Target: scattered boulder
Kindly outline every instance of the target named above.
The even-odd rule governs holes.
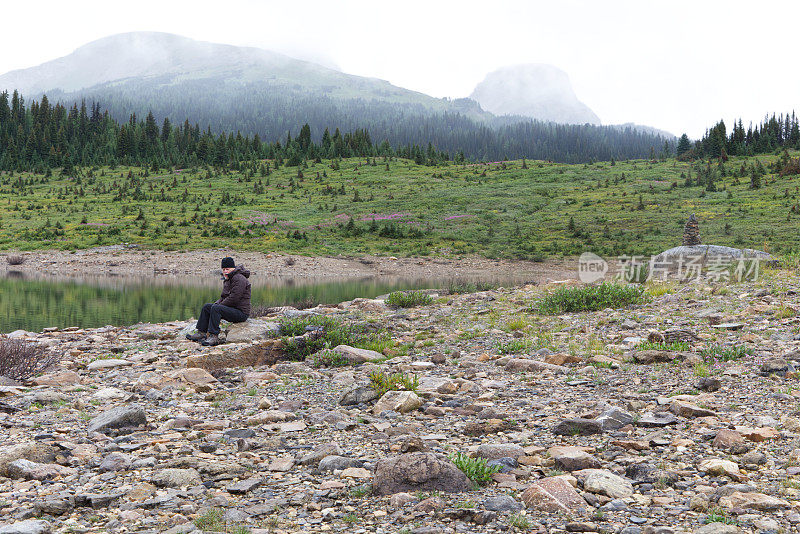
[[[422,405],[422,401],[413,391],[387,391],[378,401],[374,406],[372,410],[375,415],[379,414],[385,411],[394,411],[400,413],[406,413],[417,409]]]
[[[605,469],[587,469],[573,473],[578,477],[583,479],[583,486],[586,491],[605,495],[613,499],[630,497],[633,493],[633,486],[629,481]]]
[[[129,406],[120,406],[106,411],[91,420],[88,427],[88,432],[102,432],[124,428],[141,426],[146,424],[147,420],[145,412],[140,406],[134,405]]]
[[[508,495],[499,495],[497,496],[492,496],[487,498],[484,503],[484,508],[491,511],[502,512],[517,512],[524,508],[523,504],[517,501],[512,497]]]
[[[630,414],[617,408],[609,408],[594,419],[601,424],[601,428],[603,432],[618,430],[634,422],[634,417]]]
[[[76,371],[59,371],[57,372],[48,373],[32,379],[32,384],[39,386],[48,386],[61,387],[80,384],[81,382],[81,377]]]
[[[670,362],[678,356],[675,352],[659,350],[642,350],[640,351],[634,351],[633,356],[635,361],[642,364],[650,364],[655,363]]]
[[[167,468],[156,472],[152,478],[152,483],[159,487],[174,488],[193,486],[202,484],[202,480],[198,471],[194,469]]]
[[[479,446],[476,452],[476,456],[479,458],[484,458],[488,460],[493,460],[501,458],[517,458],[525,455],[524,449],[520,446],[515,444],[484,444]]]
[[[6,468],[7,476],[13,479],[38,480],[48,480],[60,477],[72,475],[77,471],[57,464],[45,464],[33,462],[25,459],[18,459],[8,464]]]
[[[698,382],[696,387],[702,391],[709,392],[713,392],[718,391],[721,387],[721,382],[718,378],[708,377],[702,377]]]
[[[584,436],[588,435],[599,434],[603,432],[602,423],[599,421],[593,419],[579,418],[573,418],[560,421],[552,430],[552,432],[557,435],[572,436],[580,435]]]
[[[0,534],[49,534],[51,531],[51,526],[49,522],[42,520],[26,520],[2,526],[0,526]]]
[[[353,406],[373,401],[373,400],[377,399],[377,392],[371,387],[367,385],[360,385],[362,386],[357,386],[345,392],[339,400],[339,404],[343,406]]]
[[[556,468],[566,471],[577,471],[587,469],[594,469],[602,467],[600,461],[586,452],[585,448],[572,446],[554,446],[547,451],[550,456],[555,462]]]
[[[52,463],[55,459],[55,449],[51,446],[47,444],[39,442],[26,442],[21,444],[7,446],[0,448],[0,476],[9,477],[8,468],[13,461],[22,459],[37,463]]]
[[[672,413],[666,412],[658,412],[654,413],[644,413],[639,419],[634,421],[634,425],[642,427],[664,427],[672,424],[676,424],[679,420]]]
[[[353,347],[346,345],[338,345],[332,350],[335,352],[343,356],[350,364],[358,364],[366,362],[376,362],[381,361],[386,358],[383,354],[375,351]]]
[[[549,371],[558,374],[565,374],[570,370],[565,367],[531,359],[518,358],[514,358],[505,363],[505,368],[507,371],[522,372],[536,372]]]
[[[712,442],[712,446],[717,449],[727,450],[740,448],[745,445],[745,441],[741,434],[735,430],[725,429],[721,429],[716,434]]]
[[[738,481],[742,481],[747,479],[747,477],[741,473],[737,464],[731,461],[717,458],[710,458],[701,461],[698,465],[699,470],[715,476],[727,476],[732,479]]]
[[[472,487],[472,483],[468,477],[451,462],[443,456],[432,453],[417,452],[404,454],[394,457],[378,461],[373,479],[373,491],[378,495],[387,495],[399,492],[428,491],[458,492],[469,491]]]
[[[130,468],[133,462],[133,458],[127,454],[119,452],[113,452],[104,458],[99,467],[100,472],[113,472],[126,470]]]
[[[580,512],[587,508],[587,503],[565,478],[560,476],[544,478],[533,483],[522,493],[521,498],[527,508],[542,512],[551,513],[563,512],[570,513]]]
[[[312,451],[300,457],[298,463],[305,465],[318,465],[322,459],[328,456],[339,456],[342,454],[342,450],[337,443],[323,443],[319,445]]]
[[[673,413],[682,417],[691,418],[712,416],[717,416],[714,411],[701,407],[689,402],[678,400],[673,400],[670,405],[670,411]]]
[[[134,362],[128,360],[112,358],[106,358],[102,359],[99,359],[92,362],[87,366],[87,370],[94,370],[114,368],[128,366],[133,365]]]
[[[728,496],[720,498],[719,504],[726,508],[737,508],[757,510],[763,512],[770,512],[778,510],[790,508],[792,504],[782,499],[761,493],[751,492],[744,493],[737,491]]]
[[[233,323],[227,326],[225,338],[227,343],[250,343],[262,340],[269,336],[278,335],[280,327],[278,323],[255,318],[250,318],[245,321],[240,323]]]
[[[318,465],[319,472],[335,471],[355,467],[362,467],[364,462],[360,460],[337,455],[328,455],[321,460]]]

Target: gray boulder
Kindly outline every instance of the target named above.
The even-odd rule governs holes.
[[[0,534],[48,534],[52,531],[50,525],[47,521],[41,520],[27,520],[25,521],[18,522],[0,527]]]
[[[415,452],[405,454],[379,461],[373,479],[373,491],[378,495],[387,495],[400,492],[427,491],[462,492],[471,490],[473,485],[469,478],[450,461],[446,457],[432,453]]]
[[[346,391],[340,399],[339,404],[345,406],[356,405],[369,402],[378,398],[376,391],[371,387],[367,385],[361,385]]]
[[[246,343],[259,341],[278,334],[280,328],[278,323],[252,318],[244,322],[240,323],[233,323],[228,326],[226,330],[226,342],[231,343]]]
[[[147,423],[145,411],[140,406],[133,405],[129,406],[122,406],[110,409],[90,421],[88,429],[89,432],[102,432],[109,430],[131,427],[135,427],[143,425]]]

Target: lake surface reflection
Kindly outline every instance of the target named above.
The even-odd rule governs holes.
[[[222,284],[218,276],[184,276],[158,275],[147,277],[136,276],[35,277],[10,269],[0,280],[0,333],[7,333],[19,329],[36,332],[48,327],[70,327],[93,328],[107,325],[124,326],[144,322],[164,322],[187,319],[198,316],[202,304],[218,299]],[[385,277],[330,279],[260,277],[255,274],[251,276],[253,305],[280,306],[310,300],[316,303],[333,304],[359,297],[371,298],[397,290],[447,287],[450,283],[471,283],[482,282],[508,284],[524,280],[472,279],[467,280],[437,279],[417,279],[413,280]]]

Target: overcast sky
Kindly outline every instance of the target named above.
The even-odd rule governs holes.
[[[482,1],[405,0],[401,2],[330,0],[281,1],[237,0],[139,0],[125,3],[106,0],[41,1],[0,3],[4,31],[0,33],[0,73],[36,65],[67,54],[89,41],[115,33],[131,31],[163,31],[209,41],[266,48],[338,65],[344,72],[385,79],[394,84],[438,97],[465,97],[487,73],[499,67],[521,63],[548,63],[568,72],[578,97],[597,113],[604,124],[634,122],[699,137],[707,127],[723,117],[728,125],[734,117],[756,122],[767,113],[800,110],[800,69],[796,68],[797,40],[795,27],[800,13],[800,1],[739,1],[557,0],[545,1],[500,0]]]

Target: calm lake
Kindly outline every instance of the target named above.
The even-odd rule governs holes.
[[[7,333],[19,329],[37,332],[48,327],[76,327],[90,328],[108,325],[125,326],[141,322],[166,322],[197,317],[203,304],[217,299],[221,290],[222,281],[216,276],[178,276],[160,275],[148,277],[90,277],[79,279],[32,278],[16,271],[7,271],[0,279],[0,333]],[[525,280],[470,279],[464,280],[430,279],[412,280],[377,277],[373,278],[336,280],[260,278],[254,274],[251,278],[253,306],[263,305],[268,306],[290,305],[310,298],[316,303],[333,304],[359,297],[371,298],[396,290],[448,287],[450,283],[483,282],[508,284]]]

